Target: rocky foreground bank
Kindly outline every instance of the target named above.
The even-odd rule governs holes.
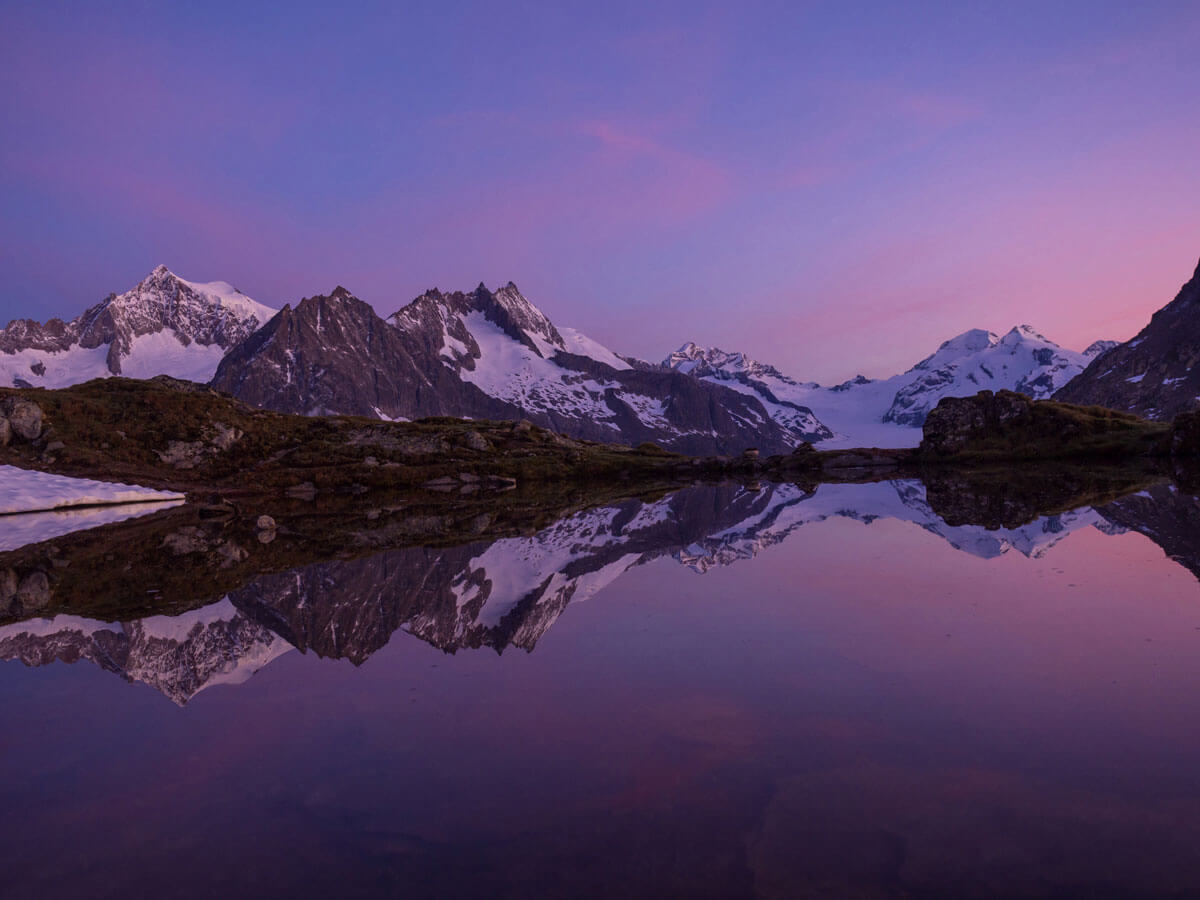
[[[356,416],[302,416],[255,409],[206,386],[161,377],[149,380],[110,378],[58,390],[0,389],[0,463],[183,492],[195,501],[263,494],[309,501],[319,494],[415,489],[454,496],[487,496],[520,488],[544,492],[565,484],[635,485],[644,490],[718,478],[845,481],[887,477],[899,470],[916,475],[929,468],[1075,460],[1109,464],[1179,464],[1200,457],[1200,413],[1184,413],[1172,423],[1154,422],[1106,409],[1043,401],[1006,391],[943,399],[927,418],[922,444],[916,449],[819,451],[802,442],[792,453],[763,456],[752,450],[736,456],[687,457],[646,442],[634,448],[568,438],[530,423],[431,418],[410,422],[385,422]]]

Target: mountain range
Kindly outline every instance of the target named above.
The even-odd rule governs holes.
[[[67,615],[0,626],[0,658],[36,665],[87,660],[127,680],[148,684],[181,705],[207,686],[239,683],[292,649],[361,664],[402,630],[446,652],[477,648],[532,650],[568,606],[590,598],[629,570],[655,560],[670,559],[700,574],[747,559],[788,539],[804,527],[833,518],[853,519],[868,527],[879,520],[907,521],[975,557],[989,559],[1012,553],[1038,559],[1073,532],[1090,527],[1110,535],[1139,530],[1200,578],[1200,555],[1195,536],[1200,507],[1195,498],[1164,483],[1101,506],[1039,517],[1020,527],[991,529],[978,525],[951,525],[935,511],[921,482],[907,479],[865,484],[825,484],[813,490],[790,484],[768,484],[757,490],[730,483],[694,486],[653,501],[629,500],[578,512],[528,535],[447,547],[407,547],[360,558],[317,562],[293,570],[259,575],[212,603],[174,617],[156,616],[124,622],[106,622]]]
[[[802,423],[779,425],[755,398],[673,372],[634,366],[598,343],[573,330],[559,329],[511,283],[494,292],[481,285],[471,293],[429,291],[386,319],[343,288],[290,305],[220,361],[212,385],[252,405],[298,413],[350,413],[394,420],[437,415],[491,419],[526,419],[574,438],[631,444],[652,441],[672,450],[696,454],[721,454],[756,446],[769,453],[788,452],[799,442],[821,437],[819,430],[805,430]]]
[[[937,350],[904,373],[877,381],[860,376],[830,388],[811,382],[799,382],[741,353],[730,353],[714,348],[702,348],[690,342],[668,357],[661,365],[709,382],[726,385],[759,398],[776,420],[786,420],[798,409],[810,410],[832,432],[825,446],[915,446],[920,440],[919,426],[942,397],[972,395],[981,390],[1014,390],[1042,400],[1083,371],[1091,359],[1115,346],[1115,342],[1097,341],[1080,354],[1063,348],[1023,324],[1002,336],[980,329],[970,330],[942,343]]]
[[[57,387],[111,374],[138,377],[166,374],[212,385],[252,405],[303,414],[344,413],[396,420],[440,415],[501,420],[525,419],[575,438],[631,444],[652,441],[675,451],[697,454],[735,453],[753,446],[767,453],[788,452],[803,440],[827,446],[912,446],[920,441],[919,427],[940,398],[1000,389],[1132,411],[1153,418],[1168,418],[1200,402],[1200,287],[1200,270],[1138,336],[1123,344],[1099,340],[1080,353],[1062,347],[1023,324],[1002,335],[975,328],[950,339],[905,372],[882,380],[857,377],[832,387],[795,379],[744,354],[686,343],[658,364],[620,355],[578,331],[556,325],[510,282],[494,292],[481,284],[473,292],[428,291],[386,318],[343,287],[273,310],[222,282],[192,283],[159,266],[129,292],[111,295],[70,322],[15,320],[0,332],[0,384]]]

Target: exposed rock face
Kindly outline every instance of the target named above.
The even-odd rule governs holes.
[[[1170,452],[1170,428],[1127,413],[1045,400],[1035,401],[1024,395],[1008,391],[983,391],[972,397],[943,399],[926,420],[920,451],[926,458],[950,457],[965,452],[1005,460],[1039,460],[1102,457],[1131,461],[1140,457],[1163,456]]]
[[[212,385],[249,403],[286,412],[359,414],[388,419],[409,419],[438,415],[490,419],[523,419],[572,437],[630,444],[653,441],[673,450],[694,453],[726,453],[758,445],[768,452],[789,451],[799,438],[777,426],[757,399],[670,372],[636,369],[597,343],[570,329],[559,330],[511,284],[493,293],[481,285],[472,293],[429,291],[385,321],[371,307],[340,287],[329,296],[308,298],[284,310],[265,327],[231,351],[220,364]]]
[[[983,391],[973,397],[957,398],[943,398],[924,421],[922,447],[940,455],[952,455],[966,450],[972,443],[1006,425],[1030,417],[1034,403],[1029,397],[1009,391]]]
[[[1192,457],[1200,456],[1200,411],[1192,411],[1179,414],[1173,421],[1170,439],[1170,449],[1173,456]]]
[[[1055,399],[1077,404],[1096,405],[1133,413],[1152,419],[1167,420],[1200,404],[1200,271],[1200,266],[1171,302],[1153,315],[1149,323],[1133,339],[1106,351],[1054,395]]]
[[[213,386],[255,406],[308,415],[340,413],[392,419],[407,419],[440,415],[456,415],[477,418],[512,418],[517,411],[460,381],[407,334],[389,325],[367,304],[340,287],[327,296],[307,297],[294,307],[287,305],[264,327],[225,356],[212,381]]]
[[[103,376],[125,374],[136,378],[164,374],[206,382],[223,353],[267,321],[275,311],[252,300],[224,282],[192,283],[180,278],[160,265],[134,288],[122,294],[112,294],[68,323],[54,318],[43,324],[29,319],[13,320],[0,333],[0,383],[11,386],[60,387]]]

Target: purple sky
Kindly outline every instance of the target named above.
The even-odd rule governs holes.
[[[1076,350],[1097,338],[1129,338],[1190,276],[1200,255],[1200,10],[1192,3],[965,3],[515,4],[481,3],[255,4],[0,2],[0,318],[72,316],[110,291],[127,289],[160,261],[191,280],[227,280],[274,306],[343,284],[387,314],[430,286],[463,289],[513,280],[559,324],[576,326],[620,351],[658,360],[686,339],[746,351],[802,379],[831,381],[903,370],[951,335],[974,326],[1000,331],[1023,321]]]

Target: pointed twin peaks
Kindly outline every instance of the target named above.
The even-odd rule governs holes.
[[[789,452],[799,442],[826,434],[807,409],[795,409],[785,422],[771,415],[755,397],[670,371],[634,368],[604,346],[571,329],[560,329],[511,282],[492,292],[484,284],[469,293],[429,290],[384,320],[368,305],[350,296],[308,300],[228,353],[214,376],[213,385],[251,404],[305,414],[341,412],[395,419],[437,415],[499,419],[526,419],[574,438],[630,444],[652,441],[688,453],[727,453],[755,445],[768,452]]]

